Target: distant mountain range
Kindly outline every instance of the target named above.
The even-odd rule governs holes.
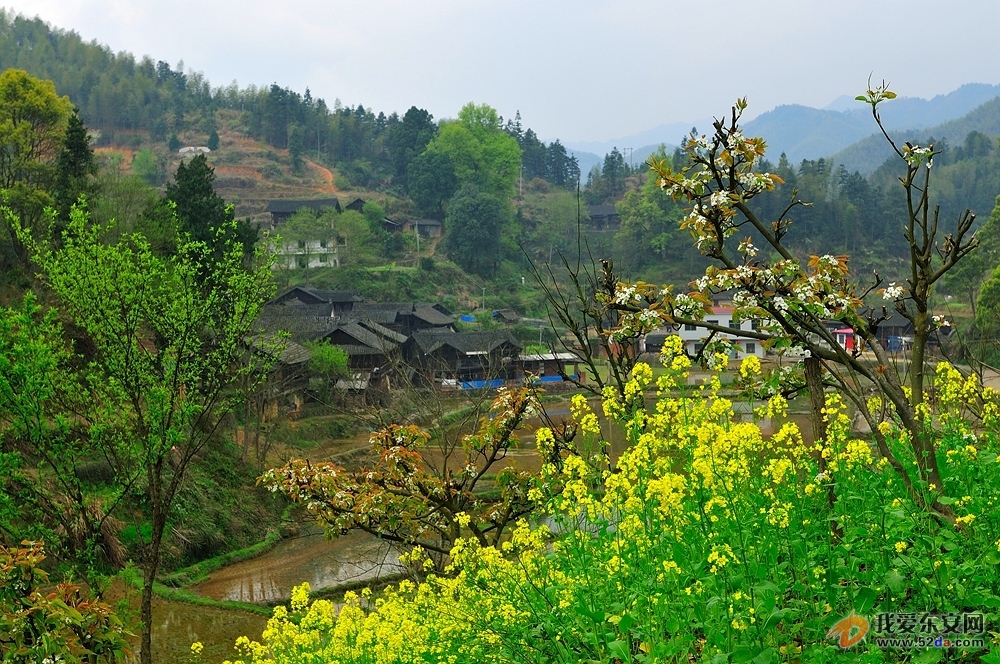
[[[870,173],[889,156],[884,142],[873,137],[877,130],[868,107],[846,94],[836,99],[823,110],[799,105],[783,105],[762,114],[745,124],[747,135],[762,136],[768,141],[768,157],[774,162],[783,152],[793,164],[805,159],[831,158],[850,169]],[[963,140],[966,134],[973,129],[990,134],[1000,134],[1000,129],[990,129],[1000,122],[1000,113],[986,108],[976,118],[964,119],[970,112],[1000,97],[1000,85],[971,83],[949,93],[928,100],[912,97],[898,98],[879,107],[883,122],[888,130],[910,137],[922,136],[947,137],[952,143]],[[613,148],[635,148],[630,152],[633,162],[644,160],[664,142],[670,151],[693,126],[704,132],[711,126],[711,118],[693,122],[664,124],[638,134],[602,142],[569,142],[565,144],[579,159],[582,173],[587,173],[592,165],[602,163],[604,155]]]

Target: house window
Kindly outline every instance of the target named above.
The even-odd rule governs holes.
[[[304,249],[306,246],[306,244],[304,240],[299,240],[297,243],[297,247],[300,249]]]
[[[324,263],[328,262],[328,258],[327,254],[319,254],[318,259],[320,263]]]
[[[701,353],[704,346],[704,344],[698,343],[699,344],[695,344],[694,348],[695,354],[699,354]]]
[[[344,246],[346,245],[346,237],[342,236],[338,236],[336,240],[337,241],[337,245]]]
[[[320,241],[320,247],[325,249],[326,247],[327,249],[328,241],[326,239]]]
[[[760,319],[752,319],[751,322],[751,329],[754,330],[759,330],[760,328],[761,323]]]
[[[695,324],[685,324],[684,326],[684,330],[687,331],[694,331],[697,329]]]
[[[299,268],[305,268],[308,266],[308,262],[306,257],[304,256],[298,256],[297,259],[297,264]]]
[[[747,342],[746,345],[746,351],[744,351],[748,354],[755,354],[756,352],[756,344],[753,342]]]
[[[732,329],[740,329],[740,322],[735,319],[731,319],[729,323],[729,327]]]
[[[707,322],[705,323],[711,324],[718,325],[719,321],[716,319],[709,319],[705,321]]]

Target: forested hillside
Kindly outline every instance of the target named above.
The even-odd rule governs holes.
[[[0,68],[17,67],[50,81],[76,105],[97,146],[137,150],[132,171],[143,167],[146,181],[162,185],[174,167],[164,157],[180,135],[188,142],[217,144],[222,131],[224,151],[215,161],[222,187],[236,187],[237,199],[265,195],[238,191],[250,174],[286,188],[269,188],[273,195],[302,196],[294,178],[336,177],[336,188],[375,193],[387,213],[426,215],[444,221],[445,237],[439,247],[463,268],[489,278],[518,281],[525,267],[521,246],[536,260],[574,249],[578,216],[590,247],[611,257],[629,275],[685,284],[702,263],[674,222],[682,215],[680,207],[656,191],[645,167],[614,149],[586,175],[582,202],[573,193],[581,177],[578,163],[558,141],[543,143],[518,115],[506,120],[486,105],[467,105],[454,120],[441,121],[416,106],[401,114],[322,100],[275,84],[265,87],[213,86],[201,74],[148,57],[135,58],[35,20],[7,14],[0,17]],[[796,191],[798,199],[813,204],[791,212],[799,240],[794,249],[802,253],[849,253],[857,271],[877,266],[891,274],[906,252],[897,230],[904,211],[892,167],[876,168],[887,157],[885,142],[863,141],[832,158],[796,161],[770,151],[770,166],[786,183],[753,202],[765,216],[780,214]],[[993,100],[961,118],[920,132],[920,136],[938,136],[943,153],[936,161],[941,207],[947,215],[968,205],[981,215],[989,211],[1000,186],[994,136],[1000,133],[1000,100]],[[898,121],[950,113],[991,91],[988,86],[970,86],[911,110],[913,100],[899,100]],[[617,205],[622,226],[598,229],[587,224],[587,205]],[[822,111],[836,114],[852,132],[862,119],[858,112]],[[247,139],[264,147],[249,152]],[[336,192],[312,183],[318,193]],[[778,110],[749,125],[759,125]]]
[[[429,113],[413,108],[406,114],[378,112],[361,104],[354,106],[314,98],[308,89],[301,93],[273,84],[265,87],[213,86],[202,74],[146,56],[139,58],[81,38],[77,33],[54,28],[40,20],[4,13],[0,18],[0,69],[19,68],[38,78],[53,80],[60,95],[69,95],[88,127],[101,131],[95,144],[138,147],[148,141],[165,143],[183,131],[200,131],[206,144],[218,127],[217,110],[238,110],[242,127],[249,136],[288,153],[297,166],[306,155],[333,167],[352,184],[365,187],[389,187],[407,193],[407,167],[433,136],[435,126]],[[522,128],[519,116],[504,123],[506,131],[515,136],[524,152],[524,178],[542,177],[558,185],[575,184],[577,166],[558,141],[545,145],[530,128]]]

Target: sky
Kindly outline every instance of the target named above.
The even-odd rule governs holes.
[[[841,95],[862,93],[869,75],[890,81],[899,95],[929,98],[972,82],[1000,84],[999,1],[990,0],[716,0],[712,2],[658,0],[170,0],[4,0],[0,5],[112,47],[202,72],[213,85],[274,83],[335,102],[401,114],[412,105],[428,109],[436,118],[453,117],[465,102],[489,103],[507,118],[519,110],[524,123],[545,140],[602,141],[627,136],[667,123],[684,122],[724,114],[737,96],[749,98],[748,118],[783,104],[795,103],[822,108]]]

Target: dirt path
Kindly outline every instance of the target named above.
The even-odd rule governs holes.
[[[323,193],[336,194],[338,191],[334,184],[334,177],[332,172],[328,169],[308,159],[303,160],[322,177],[325,183],[320,189]]]

